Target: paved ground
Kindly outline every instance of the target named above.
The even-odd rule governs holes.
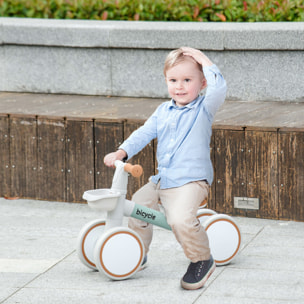
[[[75,250],[77,235],[84,224],[99,216],[86,205],[28,200],[7,200],[0,198],[0,303],[10,304],[15,303],[27,304],[70,303],[99,303],[183,303],[233,304],[246,303],[255,304],[260,303],[271,304],[304,303],[304,223],[242,218],[235,218],[241,228],[243,239],[241,251],[234,261],[228,266],[218,267],[204,288],[194,291],[186,291],[180,288],[179,281],[189,264],[170,231],[156,228],[147,268],[128,280],[120,281],[112,281],[99,273],[89,270],[79,261]]]

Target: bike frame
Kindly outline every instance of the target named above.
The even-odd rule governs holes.
[[[115,161],[115,166],[116,168],[112,183],[111,190],[115,191],[120,193],[116,207],[112,210],[107,212],[107,217],[105,229],[107,230],[114,227],[121,226],[123,220],[123,216],[132,217],[163,228],[171,231],[171,228],[168,224],[165,216],[162,212],[149,208],[139,205],[132,201],[126,199],[128,179],[129,173],[124,170],[124,166],[127,164],[120,161]]]
[[[123,216],[132,217],[151,224],[170,230],[172,229],[168,224],[164,213],[138,204],[126,198],[129,172],[134,177],[139,177],[142,173],[142,167],[138,165],[133,165],[119,161],[115,161],[115,171],[110,189],[99,189],[89,190],[84,193],[83,197],[91,208],[99,212],[107,212],[106,220],[96,220],[85,225],[79,234],[77,252],[80,259],[87,267],[101,271],[114,280],[127,278],[133,275],[139,268],[145,255],[143,242],[138,234],[127,227],[123,227]],[[209,240],[211,252],[217,265],[226,265],[235,257],[240,248],[241,240],[241,234],[239,228],[233,219],[227,215],[219,214],[212,210],[202,209],[197,212],[197,217],[207,233]],[[122,256],[116,251],[118,242],[121,244],[121,248]]]

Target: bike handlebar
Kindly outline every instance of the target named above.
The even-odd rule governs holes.
[[[138,165],[139,164],[133,165],[129,163],[126,163],[124,166],[124,171],[128,172],[129,173],[134,177],[140,177],[142,175],[143,171],[143,170],[142,166]]]

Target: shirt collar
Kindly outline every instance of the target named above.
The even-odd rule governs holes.
[[[173,99],[171,99],[169,106],[170,110],[172,108],[181,109],[188,108],[190,109],[196,106],[197,102],[200,98],[200,96],[197,97],[197,98],[190,103],[182,107],[177,106],[175,100]]]

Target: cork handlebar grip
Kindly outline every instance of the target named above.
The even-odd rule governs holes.
[[[124,171],[125,171],[129,173],[134,177],[140,177],[142,175],[143,171],[142,166],[138,165],[133,165],[129,163],[126,163],[124,167]]]

